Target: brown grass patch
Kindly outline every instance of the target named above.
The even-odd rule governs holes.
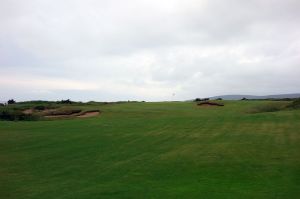
[[[33,109],[27,109],[23,111],[22,112],[22,113],[27,114],[32,114],[33,113]]]
[[[196,104],[199,106],[205,106],[203,107],[207,106],[205,107],[216,106],[223,106],[225,105],[220,103],[214,102],[206,101],[204,102],[200,102]]]

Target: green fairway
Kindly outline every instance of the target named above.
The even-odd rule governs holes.
[[[249,101],[224,101],[225,107],[200,107],[192,102],[131,103],[89,105],[88,109],[99,109],[102,113],[96,117],[53,120],[47,121],[0,121],[0,198],[7,199],[51,199],[80,199],[110,198],[135,199],[200,198],[207,199],[224,198],[287,199],[300,198],[300,110],[285,110],[273,112],[249,113],[250,108],[269,103],[283,103],[281,102]]]

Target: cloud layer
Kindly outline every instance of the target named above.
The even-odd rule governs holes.
[[[182,100],[207,96],[239,93],[256,95],[299,92],[300,80],[300,2],[296,0],[253,0],[249,1],[229,0],[225,1],[217,0],[210,1],[206,0],[167,0],[163,1],[153,0],[103,0],[37,1],[5,0],[0,2],[0,95],[2,99],[15,98],[19,100],[71,98],[75,100],[154,100]]]

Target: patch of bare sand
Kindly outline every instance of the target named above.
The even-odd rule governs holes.
[[[21,112],[25,113],[23,114],[32,114],[33,113],[33,109],[27,109]]]
[[[98,115],[101,113],[98,111],[95,111],[91,112],[86,112],[82,114],[77,116],[78,118],[82,118],[93,117]]]

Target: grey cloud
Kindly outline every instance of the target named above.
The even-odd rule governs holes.
[[[60,79],[64,82],[91,83],[99,85],[99,94],[95,91],[86,91],[86,99],[119,99],[118,94],[124,98],[145,98],[153,100],[168,100],[176,91],[176,99],[188,99],[193,97],[235,93],[256,94],[269,94],[281,92],[298,92],[300,82],[297,77],[300,73],[299,67],[300,59],[300,3],[296,0],[264,0],[253,0],[249,1],[231,0],[224,1],[220,0],[189,0],[185,1],[175,0],[160,1],[156,0],[112,0],[60,1],[12,0],[0,2],[0,76],[11,76],[11,80],[19,76],[49,79]],[[1,84],[0,95],[7,97],[14,94],[27,99],[36,88],[27,88],[28,94],[19,92],[18,86],[12,87],[7,91],[7,85]],[[34,97],[62,98],[63,92],[49,87],[40,92],[35,92]],[[78,91],[64,91],[66,96],[71,93],[74,98],[82,99]],[[129,92],[120,94],[120,90],[127,88]],[[103,82],[109,82],[105,89]]]

